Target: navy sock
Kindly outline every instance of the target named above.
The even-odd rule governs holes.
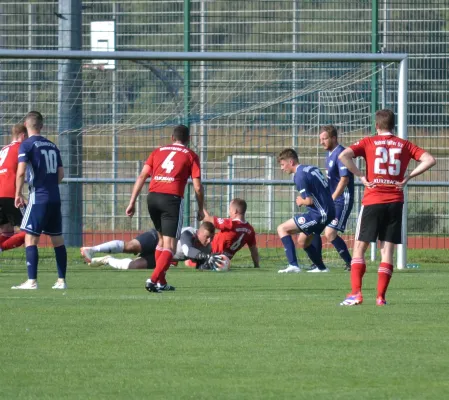
[[[308,248],[303,248],[312,262],[314,264],[320,269],[324,269],[326,268],[323,262],[321,252],[317,252],[319,251],[312,244],[307,247]]]
[[[63,279],[65,279],[67,266],[67,253],[65,245],[61,245],[63,246],[56,247],[54,248],[56,260],[58,274],[58,278]]]
[[[284,236],[286,237],[281,238],[286,254],[287,259],[289,263],[289,265],[297,266],[298,268],[298,263],[296,253],[296,249],[293,241],[291,235]]]
[[[321,257],[322,259],[322,240],[320,235],[318,234],[314,234],[313,241],[312,239],[311,245],[314,246],[315,249]]]
[[[350,264],[352,260],[352,258],[348,250],[347,246],[345,242],[341,237],[338,236],[331,242],[339,254],[342,259],[344,260],[346,264]]]
[[[28,277],[30,279],[37,279],[37,273],[39,256],[38,255],[38,249],[36,245],[32,245],[34,246],[27,246],[26,249],[26,261],[27,265]]]

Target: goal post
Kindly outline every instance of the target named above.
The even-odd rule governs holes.
[[[1,68],[6,80],[0,83],[2,94],[7,96],[5,109],[12,110],[1,118],[5,127],[21,117],[18,105],[22,103],[20,90],[29,60],[40,60],[44,64],[34,88],[38,88],[37,103],[44,115],[57,115],[55,109],[61,106],[54,98],[52,85],[56,82],[57,60],[114,60],[116,68],[113,83],[108,71],[81,70],[72,75],[73,82],[66,82],[67,87],[81,88],[83,99],[83,148],[72,149],[74,154],[87,155],[85,161],[106,159],[111,152],[111,132],[117,135],[114,146],[123,146],[129,150],[129,155],[113,151],[116,162],[141,160],[137,150],[143,147],[150,151],[148,136],[154,144],[167,139],[168,126],[187,120],[193,125],[207,124],[207,139],[203,128],[193,127],[204,137],[196,137],[192,142],[194,149],[200,152],[204,163],[225,163],[229,155],[254,155],[254,146],[258,149],[260,161],[269,153],[274,154],[282,146],[304,148],[317,141],[318,125],[345,117],[350,118],[350,124],[357,125],[356,135],[366,134],[367,121],[358,124],[357,118],[371,119],[371,112],[360,106],[357,116],[351,116],[350,100],[343,100],[337,96],[328,100],[330,105],[326,118],[318,119],[308,98],[324,92],[333,95],[337,89],[355,94],[370,90],[369,84],[355,90],[350,88],[361,82],[369,82],[373,72],[371,66],[376,63],[393,63],[397,72],[392,90],[397,106],[397,132],[399,137],[407,139],[407,91],[408,69],[407,54],[319,53],[183,52],[32,50],[0,49]],[[101,207],[102,211],[121,209],[136,173],[120,170],[112,176],[100,175],[101,170],[84,171],[80,165],[83,176],[69,176],[64,182],[92,186],[83,196],[88,196],[93,207]],[[259,180],[233,178],[232,185],[266,185],[272,207],[280,199],[288,199],[290,211],[291,181],[279,175],[277,169],[271,175]],[[193,69],[196,62],[209,62],[208,74],[202,73],[195,83],[207,97],[199,100],[193,95],[188,108],[183,97],[186,83],[183,77],[185,61],[190,61]],[[223,171],[204,171],[204,184],[214,188],[214,194],[225,198],[230,193],[226,167]],[[403,221],[403,244],[398,247],[397,267],[401,269],[406,267],[407,213],[407,192],[406,188]],[[105,193],[109,193],[108,204],[103,193],[92,185],[108,185],[108,181],[117,186],[116,199],[110,199],[110,185]],[[315,154],[308,150],[299,154],[319,165],[318,145]],[[110,113],[111,94],[118,84],[123,85],[116,93],[117,105],[113,107],[114,119]],[[108,220],[91,223],[90,229],[111,229]],[[113,213],[113,229],[126,229],[128,222],[124,219],[120,222]],[[268,219],[270,230],[276,221],[277,211],[273,209]],[[367,71],[349,71],[354,64],[368,65]],[[216,143],[201,152],[202,147],[215,133]],[[215,73],[216,81],[203,82]],[[338,63],[337,67],[326,69],[329,63]],[[138,137],[134,142],[127,139],[127,135]],[[338,110],[339,104],[345,104],[346,109]],[[237,130],[239,135],[237,144],[234,135]],[[311,73],[316,65],[320,66],[316,72]],[[268,226],[265,219],[259,226]],[[345,128],[346,121],[337,125]],[[195,115],[195,107],[202,110]],[[149,83],[149,73],[154,80]],[[191,114],[185,115],[190,106]],[[87,153],[84,146],[90,146]]]

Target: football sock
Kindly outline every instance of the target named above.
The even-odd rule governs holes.
[[[339,254],[342,259],[344,260],[346,264],[350,264],[352,260],[351,256],[349,252],[346,244],[344,240],[339,236],[338,236],[331,242]]]
[[[320,235],[318,234],[314,234],[313,238],[311,243],[318,252],[320,254],[322,254],[322,240]]]
[[[377,296],[382,296],[380,297],[384,298],[393,272],[393,265],[392,265],[388,263],[381,262],[378,269],[378,277]]]
[[[321,252],[318,251],[313,244],[311,244],[306,248],[304,248],[304,250],[307,254],[309,258],[312,262],[314,264],[320,269],[326,269],[326,267],[323,262]]]
[[[159,278],[158,283],[160,283],[160,285],[166,285],[167,283],[165,276],[166,278],[166,273],[164,270],[163,274],[162,272]]]
[[[298,262],[296,254],[296,249],[293,241],[291,236],[289,235],[288,235],[282,238],[281,238],[285,251],[287,259],[289,263],[289,265],[298,267]]]
[[[66,275],[67,265],[67,253],[65,245],[63,245],[54,248],[55,255],[56,259],[57,270],[59,279],[65,279]]]
[[[162,247],[158,246],[157,245],[155,252],[155,258],[156,262],[157,260],[162,253],[163,249]]]
[[[364,259],[362,258],[353,258],[351,264],[351,273],[350,277],[351,281],[352,294],[357,294],[355,293],[361,292],[362,286],[362,280],[364,275],[366,271],[366,264]]]
[[[129,266],[133,260],[129,258],[122,259],[118,259],[111,257],[107,260],[109,266],[113,267],[112,268],[124,270],[129,269]]]
[[[21,231],[6,240],[2,242],[0,242],[0,249],[3,251],[9,250],[18,247],[22,246],[25,240],[25,238],[26,232]]]
[[[36,245],[32,245],[34,246],[30,246],[26,247],[26,259],[28,275],[28,278],[36,280],[37,278],[38,261],[39,259],[38,253],[38,249]]]
[[[124,249],[124,241],[118,240],[115,240],[108,242],[92,247],[92,248],[95,252],[112,253],[122,253]]]
[[[160,255],[159,256],[156,261],[156,266],[151,276],[151,281],[156,284],[159,280],[159,279],[163,272],[164,272],[169,268],[171,260],[173,256],[173,252],[169,249],[163,248]]]

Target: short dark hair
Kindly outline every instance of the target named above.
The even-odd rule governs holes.
[[[282,160],[286,160],[291,159],[295,161],[297,163],[299,163],[299,160],[297,152],[293,149],[292,148],[288,148],[283,150],[278,154],[277,161],[279,162]]]
[[[24,124],[20,123],[13,125],[12,129],[11,130],[11,134],[14,139],[18,137],[21,133],[23,133],[27,134],[27,130]]]
[[[174,128],[172,137],[177,141],[181,141],[184,144],[188,142],[190,137],[190,132],[188,127],[184,125],[179,125]]]
[[[244,215],[246,212],[247,208],[247,204],[245,200],[240,198],[235,198],[230,202],[236,207],[236,211],[240,214]]]
[[[375,117],[375,122],[378,128],[379,129],[392,131],[395,127],[395,116],[394,112],[388,109],[384,109],[376,112]]]
[[[30,111],[25,117],[25,121],[28,128],[39,130],[42,129],[43,125],[43,117],[41,113],[37,111]]]
[[[321,127],[320,133],[325,132],[327,132],[330,138],[331,137],[337,137],[338,139],[338,134],[337,129],[335,126],[331,125],[326,125]]]
[[[200,226],[200,228],[201,228],[208,231],[209,233],[214,234],[215,232],[215,228],[214,224],[208,221],[203,221]]]

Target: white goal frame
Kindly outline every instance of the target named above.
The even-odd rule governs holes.
[[[20,59],[29,61],[34,59],[57,60],[159,60],[182,61],[239,61],[254,62],[258,61],[273,62],[354,62],[372,63],[391,62],[398,64],[398,88],[397,99],[398,104],[397,117],[397,131],[400,138],[407,139],[407,108],[408,86],[408,55],[404,53],[276,53],[226,52],[161,52],[139,51],[117,51],[113,52],[101,51],[47,50],[24,50],[0,49],[0,59]],[[397,269],[406,268],[407,252],[407,188],[404,188],[404,203],[402,224],[402,245],[398,245],[397,262]],[[66,178],[64,182],[87,182],[85,178]],[[220,183],[217,179],[210,183]],[[291,181],[285,181],[285,184],[291,184]],[[273,184],[284,184],[273,181]],[[114,182],[118,182],[117,178]]]

